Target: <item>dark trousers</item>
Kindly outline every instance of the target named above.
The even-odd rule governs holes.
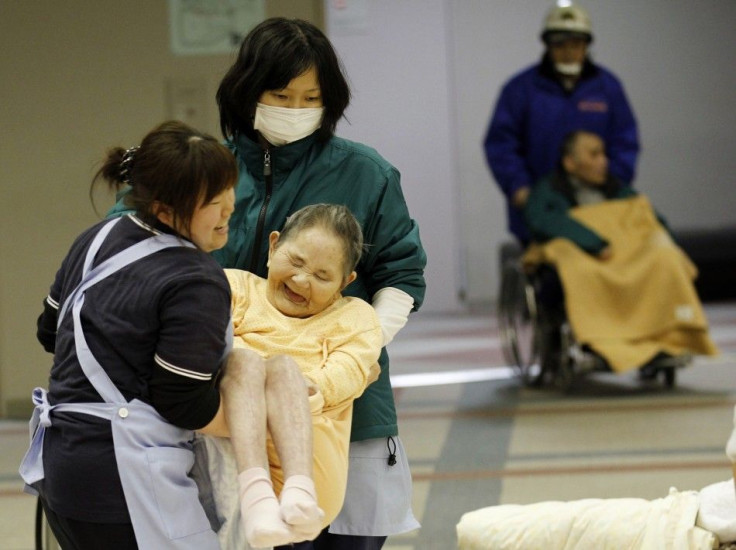
[[[107,550],[137,550],[138,547],[132,525],[126,524],[93,523],[74,520],[58,515],[48,508],[45,502],[41,499],[47,521],[56,539],[63,550],[98,550],[103,547]]]
[[[363,536],[341,535],[329,534],[326,527],[314,541],[301,542],[290,546],[285,546],[277,547],[273,550],[380,550],[383,546],[386,540],[387,536]]]

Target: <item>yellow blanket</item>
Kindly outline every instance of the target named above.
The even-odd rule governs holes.
[[[685,353],[715,355],[719,352],[707,333],[707,321],[693,284],[698,270],[659,223],[647,198],[638,196],[629,198],[573,208],[570,215],[609,241],[613,254],[610,259],[603,261],[587,253],[567,239],[555,239],[543,245],[530,247],[523,260],[526,265],[549,263],[558,271],[565,294],[565,305],[572,330],[578,342],[589,346],[603,357],[615,371],[621,372],[642,366],[660,351],[675,355]]]

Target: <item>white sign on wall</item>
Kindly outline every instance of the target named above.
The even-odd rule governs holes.
[[[171,49],[175,55],[209,55],[228,54],[238,48],[243,38],[251,28],[264,19],[264,0],[168,0]]]
[[[330,36],[340,36],[365,35],[369,33],[368,14],[368,8],[366,0],[326,0],[328,27]]]

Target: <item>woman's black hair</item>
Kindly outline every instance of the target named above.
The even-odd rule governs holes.
[[[179,121],[168,121],[161,124],[148,133],[139,146],[126,150],[121,147],[114,147],[108,150],[105,160],[93,179],[90,190],[91,194],[99,180],[105,180],[110,187],[117,190],[128,184],[131,188],[125,196],[126,204],[134,209],[139,217],[148,223],[154,223],[156,219],[156,204],[170,209],[175,225],[189,231],[192,218],[198,206],[209,201],[225,190],[235,185],[237,178],[237,166],[232,153],[214,137],[196,130]]]
[[[332,136],[338,123],[350,101],[350,90],[340,61],[330,41],[317,27],[307,21],[277,17],[265,20],[250,31],[242,42],[237,59],[221,81],[216,96],[220,113],[220,124],[223,136],[229,140],[240,134],[245,134],[254,139],[253,118],[258,100],[265,91],[283,89],[294,79],[313,67],[317,73],[324,110],[323,122],[317,132],[319,140],[325,140]]]

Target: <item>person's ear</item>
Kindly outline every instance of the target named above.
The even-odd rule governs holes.
[[[176,229],[174,226],[174,217],[172,208],[158,201],[154,201],[152,206],[154,214],[159,221],[172,228],[172,229]]]
[[[275,251],[279,240],[280,234],[278,231],[272,231],[269,235],[269,246],[267,266],[268,267],[273,254]]]
[[[357,278],[357,273],[353,270],[345,279],[343,285],[341,289],[341,291],[343,290],[351,283]]]
[[[566,173],[570,174],[574,173],[575,163],[572,155],[567,155],[562,158],[562,165]]]

